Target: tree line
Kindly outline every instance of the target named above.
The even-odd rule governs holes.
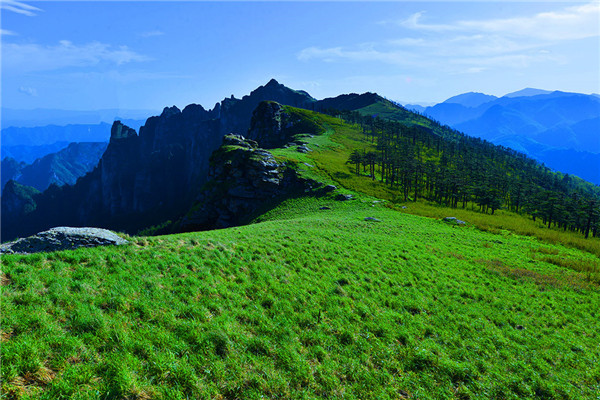
[[[600,236],[600,188],[578,178],[553,172],[542,164],[514,150],[493,144],[481,139],[467,136],[451,128],[432,121],[430,126],[425,126],[362,115],[355,111],[327,110],[328,114],[337,116],[346,122],[357,125],[370,145],[352,151],[348,160],[355,174],[377,180],[398,190],[403,201],[416,201],[421,198],[454,208],[471,206],[481,212],[493,214],[498,208],[529,215],[535,220],[539,219],[547,226],[582,233],[585,237]]]

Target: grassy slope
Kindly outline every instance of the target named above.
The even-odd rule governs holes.
[[[229,398],[402,398],[435,399],[497,398],[502,399],[539,398],[595,399],[600,390],[598,288],[591,276],[575,267],[597,263],[594,254],[498,229],[497,235],[470,227],[455,227],[440,221],[404,213],[377,202],[373,196],[391,199],[394,193],[364,177],[355,177],[344,163],[355,131],[332,118],[322,119],[329,133],[312,138],[309,147],[318,150],[304,155],[291,149],[275,150],[276,156],[302,168],[304,175],[344,186],[343,193],[358,189],[357,200],[339,202],[330,197],[291,198],[260,217],[261,223],[232,229],[149,238],[132,238],[132,245],[33,255],[2,257],[2,398]],[[379,218],[381,222],[364,221],[365,216]]]

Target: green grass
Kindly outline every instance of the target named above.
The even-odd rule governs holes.
[[[355,194],[356,200],[337,202],[334,194],[287,199],[255,219],[252,225],[229,229],[155,237],[130,237],[131,245],[29,255],[2,255],[1,296],[1,399],[318,399],[598,399],[600,388],[600,265],[596,241],[541,227],[525,217],[499,211],[494,217],[467,210],[451,210],[421,202],[409,203],[401,210],[396,193],[378,182],[354,174],[346,161],[351,149],[366,146],[357,130],[333,117],[319,117],[323,133],[307,140],[312,152],[303,155],[293,148],[273,150],[277,159],[297,168],[303,177],[337,185],[341,192]],[[467,227],[444,223],[440,218],[451,215],[467,221]]]
[[[534,238],[508,234],[496,235],[391,210],[367,197],[343,203],[325,197],[290,200],[264,215],[261,223],[232,229],[149,238],[132,238],[132,245],[2,258],[2,398],[38,399],[73,398],[324,398],[389,399],[541,398],[594,399],[600,389],[598,287],[583,273],[545,260],[545,256],[585,261],[589,254],[557,245],[542,244]],[[370,215],[383,222],[363,221]]]
[[[392,204],[406,205],[406,212],[427,217],[438,218],[454,216],[489,232],[498,233],[506,229],[516,234],[532,236],[546,242],[562,244],[586,251],[600,258],[600,238],[585,238],[582,234],[563,231],[557,228],[549,229],[539,221],[533,221],[530,216],[499,210],[494,215],[484,214],[471,210],[471,204],[465,209],[452,209],[422,200],[415,202],[404,202],[399,191],[391,188],[377,180],[373,180],[364,174],[357,176],[354,172],[354,166],[346,163],[352,151],[356,149],[371,151],[375,150],[374,144],[367,142],[357,126],[344,123],[333,117],[322,115],[321,119],[327,130],[326,134],[309,139],[309,146],[315,151],[305,154],[301,154],[292,149],[275,150],[274,154],[282,160],[298,164],[301,170],[310,170],[310,177],[340,186],[351,191],[357,191],[381,199],[389,200]],[[316,166],[308,169],[303,162]]]

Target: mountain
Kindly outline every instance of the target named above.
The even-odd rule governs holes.
[[[29,164],[33,162],[37,159],[45,156],[49,154],[55,153],[65,148],[70,144],[66,141],[59,141],[51,144],[37,145],[23,145],[7,146],[1,145],[1,149],[0,152],[2,161],[7,158],[11,158],[19,162],[23,162]]]
[[[578,191],[580,199],[595,195],[596,188],[578,179],[555,174],[519,153],[465,135],[406,109],[374,93],[348,94],[317,101],[305,92],[292,90],[273,80],[240,99],[226,98],[209,111],[194,103],[180,110],[176,107],[166,107],[160,115],[148,119],[138,132],[117,121],[112,125],[109,144],[96,168],[72,185],[51,186],[41,194],[34,195],[35,210],[12,220],[20,222],[2,225],[3,238],[25,235],[59,225],[89,225],[133,232],[155,226],[181,227],[182,218],[193,218],[187,226],[222,227],[225,221],[241,221],[260,206],[266,206],[283,192],[279,189],[261,192],[266,196],[257,198],[259,188],[281,182],[290,167],[295,177],[287,182],[300,182],[306,189],[324,187],[324,183],[300,171],[299,165],[312,165],[300,155],[314,151],[305,144],[325,132],[347,132],[348,137],[335,136],[342,144],[352,140],[365,147],[356,137],[366,136],[369,148],[353,151],[344,145],[340,153],[333,157],[339,165],[329,174],[345,186],[352,182],[347,171],[349,162],[356,163],[356,175],[368,166],[371,180],[375,180],[377,165],[381,171],[381,180],[393,190],[404,189],[394,198],[406,201],[423,197],[455,207],[476,201],[482,211],[493,213],[504,205],[517,212],[524,211],[535,216],[542,215],[545,224],[564,224],[571,229],[590,231],[581,227],[581,219],[571,222],[560,219],[545,207],[556,202],[549,194],[568,200],[574,191]],[[223,143],[224,136],[233,133],[243,134],[257,143],[238,141],[236,145]],[[275,156],[293,152],[281,166],[276,166],[265,150],[273,149]],[[564,205],[585,213],[585,204],[574,200],[574,204]],[[189,214],[194,210],[205,210],[203,215]],[[332,118],[318,111],[327,111],[337,117]],[[527,200],[510,201],[526,195]],[[216,220],[205,219],[206,214],[212,215]],[[518,188],[518,194],[507,191]],[[6,197],[19,197],[9,192]],[[7,185],[7,190],[19,187]]]
[[[591,163],[586,170],[584,161],[595,160],[594,154],[600,153],[600,100],[597,96],[562,92],[546,92],[535,89],[526,89],[479,105],[475,107],[468,107],[461,104],[444,102],[426,109],[423,114],[460,131],[476,137],[480,137],[498,144],[511,146],[511,143],[518,143],[515,149],[535,158],[553,168],[560,166],[559,170],[589,179],[597,175],[597,164]],[[579,157],[573,157],[568,163],[566,154],[572,154],[579,151]],[[600,183],[599,179],[592,182]]]
[[[156,113],[157,110],[137,110],[115,109],[87,110],[88,111],[52,109],[35,109],[29,110],[5,108],[1,108],[2,116],[2,129],[10,127],[35,127],[49,125],[58,125],[60,126],[72,124],[77,125],[97,125],[101,123],[107,123],[111,124],[114,120],[143,120]]]
[[[554,173],[519,153],[460,133],[369,94],[339,96],[326,103],[348,108],[321,113],[268,101],[260,102],[250,115],[219,113],[193,104],[180,111],[174,106],[149,119],[139,133],[116,121],[111,128],[111,141],[98,167],[72,186],[52,186],[42,194],[10,180],[2,200],[2,224],[30,229],[52,223],[92,222],[93,203],[121,208],[114,218],[130,218],[129,229],[157,218],[143,212],[141,203],[162,195],[154,210],[172,200],[165,191],[178,190],[176,196],[199,196],[164,218],[181,217],[144,230],[143,235],[201,229],[225,228],[152,237],[123,235],[129,244],[34,254],[2,254],[0,318],[3,370],[2,391],[9,398],[203,399],[322,399],[595,399],[598,392],[600,273],[599,189],[570,176]],[[246,136],[224,134],[207,161],[200,158],[230,120],[239,125],[248,116]],[[204,186],[185,183],[189,174],[207,164]],[[293,99],[292,93],[280,88],[272,96]],[[123,225],[125,221],[97,219],[104,224]],[[319,109],[319,102],[307,101],[309,107]],[[133,189],[146,191],[138,198]]]
[[[544,90],[540,89],[530,88],[526,88],[521,90],[509,93],[503,96],[504,97],[508,98],[523,97],[527,97],[540,95],[544,95],[552,93],[551,91]]]
[[[262,101],[269,100],[310,109],[316,101],[305,92],[293,90],[272,80],[240,99],[227,98],[208,111],[199,105],[190,104],[181,111],[175,106],[165,108],[160,116],[150,117],[138,132],[117,121],[111,127],[109,144],[97,167],[74,185],[61,187],[52,186],[42,194],[35,215],[28,220],[29,224],[20,224],[9,229],[3,224],[3,237],[20,235],[37,230],[39,226],[72,225],[93,225],[133,231],[180,217],[195,200],[208,177],[210,154],[220,146],[224,135],[233,132],[246,133],[250,127],[253,112]]]
[[[459,104],[468,107],[473,108],[497,99],[497,96],[487,95],[482,93],[474,92],[470,92],[462,94],[446,99],[443,103],[450,104]]]
[[[67,184],[71,185],[75,184],[76,180],[92,170],[98,163],[107,146],[107,142],[88,142],[84,143],[71,143],[64,149],[58,152],[50,154],[38,159],[30,165],[19,163],[16,169],[17,162],[11,158],[6,158],[2,160],[2,189],[8,180],[14,180],[20,184],[33,187],[40,191],[47,189],[52,183],[61,186]]]

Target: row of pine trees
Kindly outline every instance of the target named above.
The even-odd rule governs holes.
[[[548,226],[582,233],[585,237],[600,236],[600,213],[599,188],[579,179],[553,172],[542,164],[518,152],[480,139],[467,136],[446,126],[433,122],[431,127],[403,123],[370,116],[364,116],[354,111],[329,112],[350,123],[357,124],[367,140],[372,143],[367,149],[356,149],[350,155],[348,163],[353,165],[354,173],[382,182],[398,190],[404,201],[416,201],[421,198],[455,208],[477,207],[480,212],[493,214],[499,208],[530,215],[534,220],[539,219]]]

